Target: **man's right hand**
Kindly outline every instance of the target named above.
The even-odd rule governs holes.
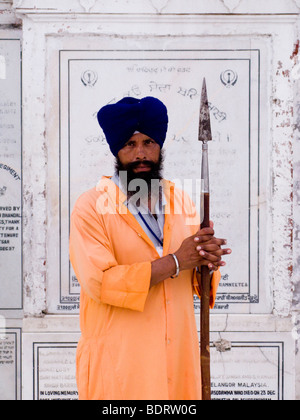
[[[221,266],[225,266],[227,264],[222,260],[222,256],[231,254],[231,249],[222,249],[221,247],[227,244],[227,240],[215,238],[215,234],[214,229],[212,227],[200,229],[195,236],[194,235],[184,240],[181,246],[175,254],[179,262],[180,271],[191,269],[205,265],[209,267],[210,270],[217,271]],[[210,226],[213,226],[212,222]]]

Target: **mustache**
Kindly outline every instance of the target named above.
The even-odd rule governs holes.
[[[152,161],[144,160],[142,161],[140,161],[132,162],[126,165],[126,169],[133,170],[137,168],[141,165],[149,166],[152,170],[153,169],[158,165]]]
[[[131,162],[125,165],[121,161],[117,155],[115,163],[115,169],[118,174],[122,171],[127,171],[127,178],[128,186],[131,180],[138,179],[144,179],[150,185],[152,179],[162,179],[162,175],[164,159],[164,154],[161,150],[158,162],[153,161],[145,159],[138,161]],[[150,171],[142,172],[135,174],[134,170],[140,165],[146,165],[150,167]]]

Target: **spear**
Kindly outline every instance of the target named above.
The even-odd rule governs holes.
[[[202,389],[202,400],[211,400],[211,387],[210,364],[210,292],[211,278],[208,266],[201,266],[201,276],[198,274],[198,281],[201,292],[201,305],[200,320],[201,332],[200,336],[201,344],[201,367]],[[201,228],[210,227],[210,201],[209,178],[208,149],[208,141],[212,140],[211,126],[206,84],[206,81],[204,77],[203,83],[201,100],[199,130],[199,139],[202,143],[202,160],[201,183],[201,210],[202,208]]]

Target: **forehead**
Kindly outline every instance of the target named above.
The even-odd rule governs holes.
[[[158,145],[158,143],[153,139],[147,135],[145,135],[141,133],[137,133],[133,135],[125,144],[126,145],[130,142],[135,142],[137,144],[142,143],[148,140],[152,140],[154,143]]]
[[[141,141],[149,139],[151,139],[150,137],[142,133],[136,133],[128,140],[130,141],[132,140]]]

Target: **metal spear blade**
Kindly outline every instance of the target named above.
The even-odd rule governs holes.
[[[212,135],[210,118],[210,114],[208,102],[207,91],[206,83],[206,79],[204,78],[203,82],[201,100],[200,114],[199,129],[199,136],[198,140],[203,142],[212,141]]]

